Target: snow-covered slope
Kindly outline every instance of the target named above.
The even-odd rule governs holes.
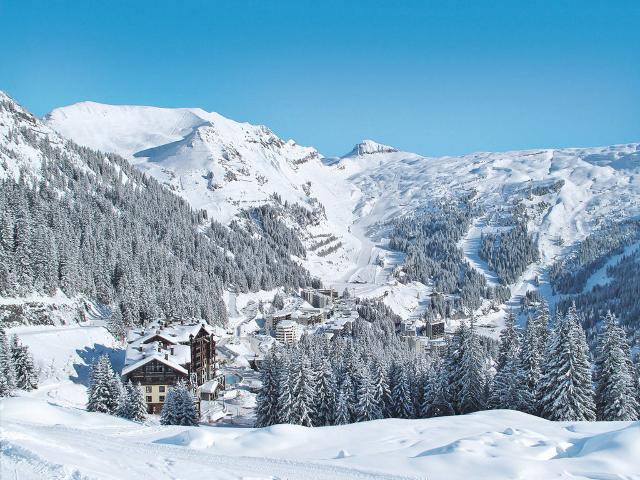
[[[0,477],[6,480],[52,478],[122,479],[126,478],[199,479],[204,472],[216,479],[278,478],[331,479],[373,478],[384,479],[421,478],[454,480],[472,478],[500,479],[581,478],[640,478],[636,462],[640,454],[640,422],[552,422],[518,412],[504,410],[481,412],[475,414],[419,420],[388,419],[334,427],[309,428],[291,425],[279,425],[261,429],[202,426],[198,427],[160,426],[153,420],[143,425],[99,413],[89,413],[84,410],[89,364],[105,352],[118,367],[123,361],[123,349],[103,327],[21,327],[12,329],[29,348],[42,372],[40,389],[0,401]]]
[[[146,426],[98,413],[93,414],[31,398],[12,398],[0,401],[3,422],[1,476],[6,480],[56,478],[122,479],[126,478],[199,479],[205,473],[215,479],[378,479],[427,478],[432,480],[577,478],[592,479],[639,479],[637,460],[640,454],[640,422],[556,423],[513,411],[489,411],[469,415],[418,420],[389,419],[335,427],[310,428],[290,425],[280,425],[262,429]]]
[[[239,123],[200,109],[165,109],[149,107],[111,106],[86,102],[54,110],[46,119],[46,124],[83,145],[122,153],[142,169],[161,179],[196,207],[207,209],[213,217],[227,222],[243,208],[271,201],[270,195],[276,193],[286,200],[311,207],[315,200],[324,206],[328,219],[302,232],[310,255],[305,264],[313,273],[337,288],[354,287],[358,294],[382,296],[404,316],[417,315],[429,290],[420,285],[398,285],[391,274],[404,257],[387,249],[383,231],[373,239],[371,226],[424,208],[435,199],[472,195],[483,211],[460,245],[470,263],[483,272],[492,285],[498,278],[478,256],[480,234],[499,229],[515,206],[527,212],[529,230],[537,236],[541,254],[541,263],[531,266],[513,287],[514,302],[530,288],[535,277],[542,278],[542,292],[552,294],[545,278],[548,265],[605,222],[640,215],[640,144],[632,144],[590,148],[554,149],[471,154],[458,157],[426,157],[365,139],[342,158],[324,158],[314,149],[282,141],[265,127]],[[309,247],[334,234],[332,245],[342,245],[325,257]]]
[[[316,181],[321,179],[322,164],[320,155],[315,149],[297,145],[293,140],[283,141],[266,127],[232,121],[216,113],[194,108],[171,109],[135,106],[116,106],[86,102],[53,110],[44,121],[63,135],[91,148],[118,153],[165,182],[191,202],[196,208],[205,208],[216,218],[226,222],[242,208],[268,203],[271,194],[278,193],[284,200],[306,204],[309,196],[316,195]],[[346,192],[329,190],[322,181],[322,192],[343,197]],[[302,186],[311,181],[310,195],[305,192]]]
[[[216,113],[194,108],[171,109],[139,106],[117,106],[84,102],[55,110],[45,117],[45,123],[78,143],[92,148],[119,153],[143,170],[167,185],[197,208],[206,209],[211,217],[226,223],[235,217],[241,210],[273,202],[272,194],[276,194],[284,201],[301,205],[310,210],[324,207],[327,219],[321,217],[319,224],[305,229],[302,234],[308,247],[329,235],[335,235],[334,245],[341,243],[340,248],[323,258],[310,249],[306,265],[327,281],[335,280],[343,266],[350,263],[360,247],[358,240],[349,234],[348,227],[352,222],[353,203],[359,194],[351,184],[323,165],[321,156],[314,148],[299,146],[293,140],[283,141],[266,127],[236,122]]]

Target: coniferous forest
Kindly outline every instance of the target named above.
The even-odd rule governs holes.
[[[449,340],[442,354],[418,355],[396,336],[393,322],[381,312],[380,305],[365,304],[351,334],[336,337],[332,340],[316,336],[304,336],[296,346],[274,346],[266,356],[261,369],[262,386],[257,398],[256,416],[258,426],[287,423],[309,426],[335,425],[384,418],[423,418],[470,413],[488,409],[513,409],[555,421],[636,420],[640,417],[638,370],[631,361],[629,346],[614,315],[608,313],[597,341],[597,353],[592,360],[575,305],[552,319],[544,302],[529,319],[524,329],[517,328],[513,312],[508,316],[497,347],[479,334],[473,320],[469,324],[463,321]]]
[[[311,283],[309,273],[290,257],[306,255],[299,240],[267,210],[257,210],[255,222],[234,222],[228,227],[207,219],[206,211],[195,211],[183,200],[115,155],[102,153],[67,142],[63,146],[51,144],[47,137],[35,134],[32,129],[23,128],[10,131],[10,144],[2,147],[8,155],[13,155],[12,147],[27,143],[42,152],[42,169],[38,179],[25,174],[18,179],[0,179],[0,294],[8,297],[35,291],[52,295],[58,288],[71,297],[81,293],[104,304],[114,306],[114,331],[120,331],[161,316],[170,319],[199,317],[211,324],[226,325],[226,311],[222,298],[223,289],[232,286],[240,292],[271,289],[277,286],[297,288]],[[0,108],[13,108],[9,102],[4,102]]]

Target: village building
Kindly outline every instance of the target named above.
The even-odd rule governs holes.
[[[301,333],[296,322],[291,320],[282,320],[276,327],[276,332],[275,337],[277,341],[281,343],[286,345],[296,343]]]
[[[445,321],[441,317],[436,319],[428,319],[426,323],[425,329],[425,333],[428,338],[433,340],[438,339],[444,338],[445,334]]]
[[[179,322],[169,323],[161,321],[154,321],[142,329],[131,329],[127,338],[128,343],[122,376],[124,381],[131,381],[142,388],[149,413],[160,413],[169,388],[182,380],[191,386],[199,403],[203,393],[208,401],[217,398],[218,392],[225,388],[224,377],[220,372],[216,354],[216,339],[212,327],[203,323],[191,322]],[[204,390],[199,387],[208,384]]]
[[[338,297],[337,291],[333,289],[316,289],[308,288],[302,290],[301,297],[312,306],[316,308],[325,308],[330,307],[332,302]]]

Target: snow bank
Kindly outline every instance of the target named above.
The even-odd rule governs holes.
[[[420,420],[389,419],[335,427],[308,428],[289,425],[279,425],[261,429],[218,427],[190,427],[141,425],[105,415],[49,404],[40,399],[13,398],[0,402],[2,421],[2,478],[39,478],[61,472],[75,472],[77,477],[104,478],[202,478],[203,472],[210,472],[216,478],[263,478],[267,475],[278,478],[334,479],[351,478],[421,478],[454,480],[458,479],[639,478],[640,422],[555,423],[514,411],[491,411],[462,416]]]

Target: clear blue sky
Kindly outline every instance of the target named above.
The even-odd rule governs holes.
[[[361,138],[370,138],[421,154],[457,154],[471,151],[612,144],[640,141],[640,1],[493,0],[445,1],[241,1],[124,1],[0,0],[0,87],[39,116],[55,107],[86,100],[120,104],[145,104],[161,106],[199,106],[234,119],[266,124],[282,137],[313,145],[328,155],[345,153]]]

